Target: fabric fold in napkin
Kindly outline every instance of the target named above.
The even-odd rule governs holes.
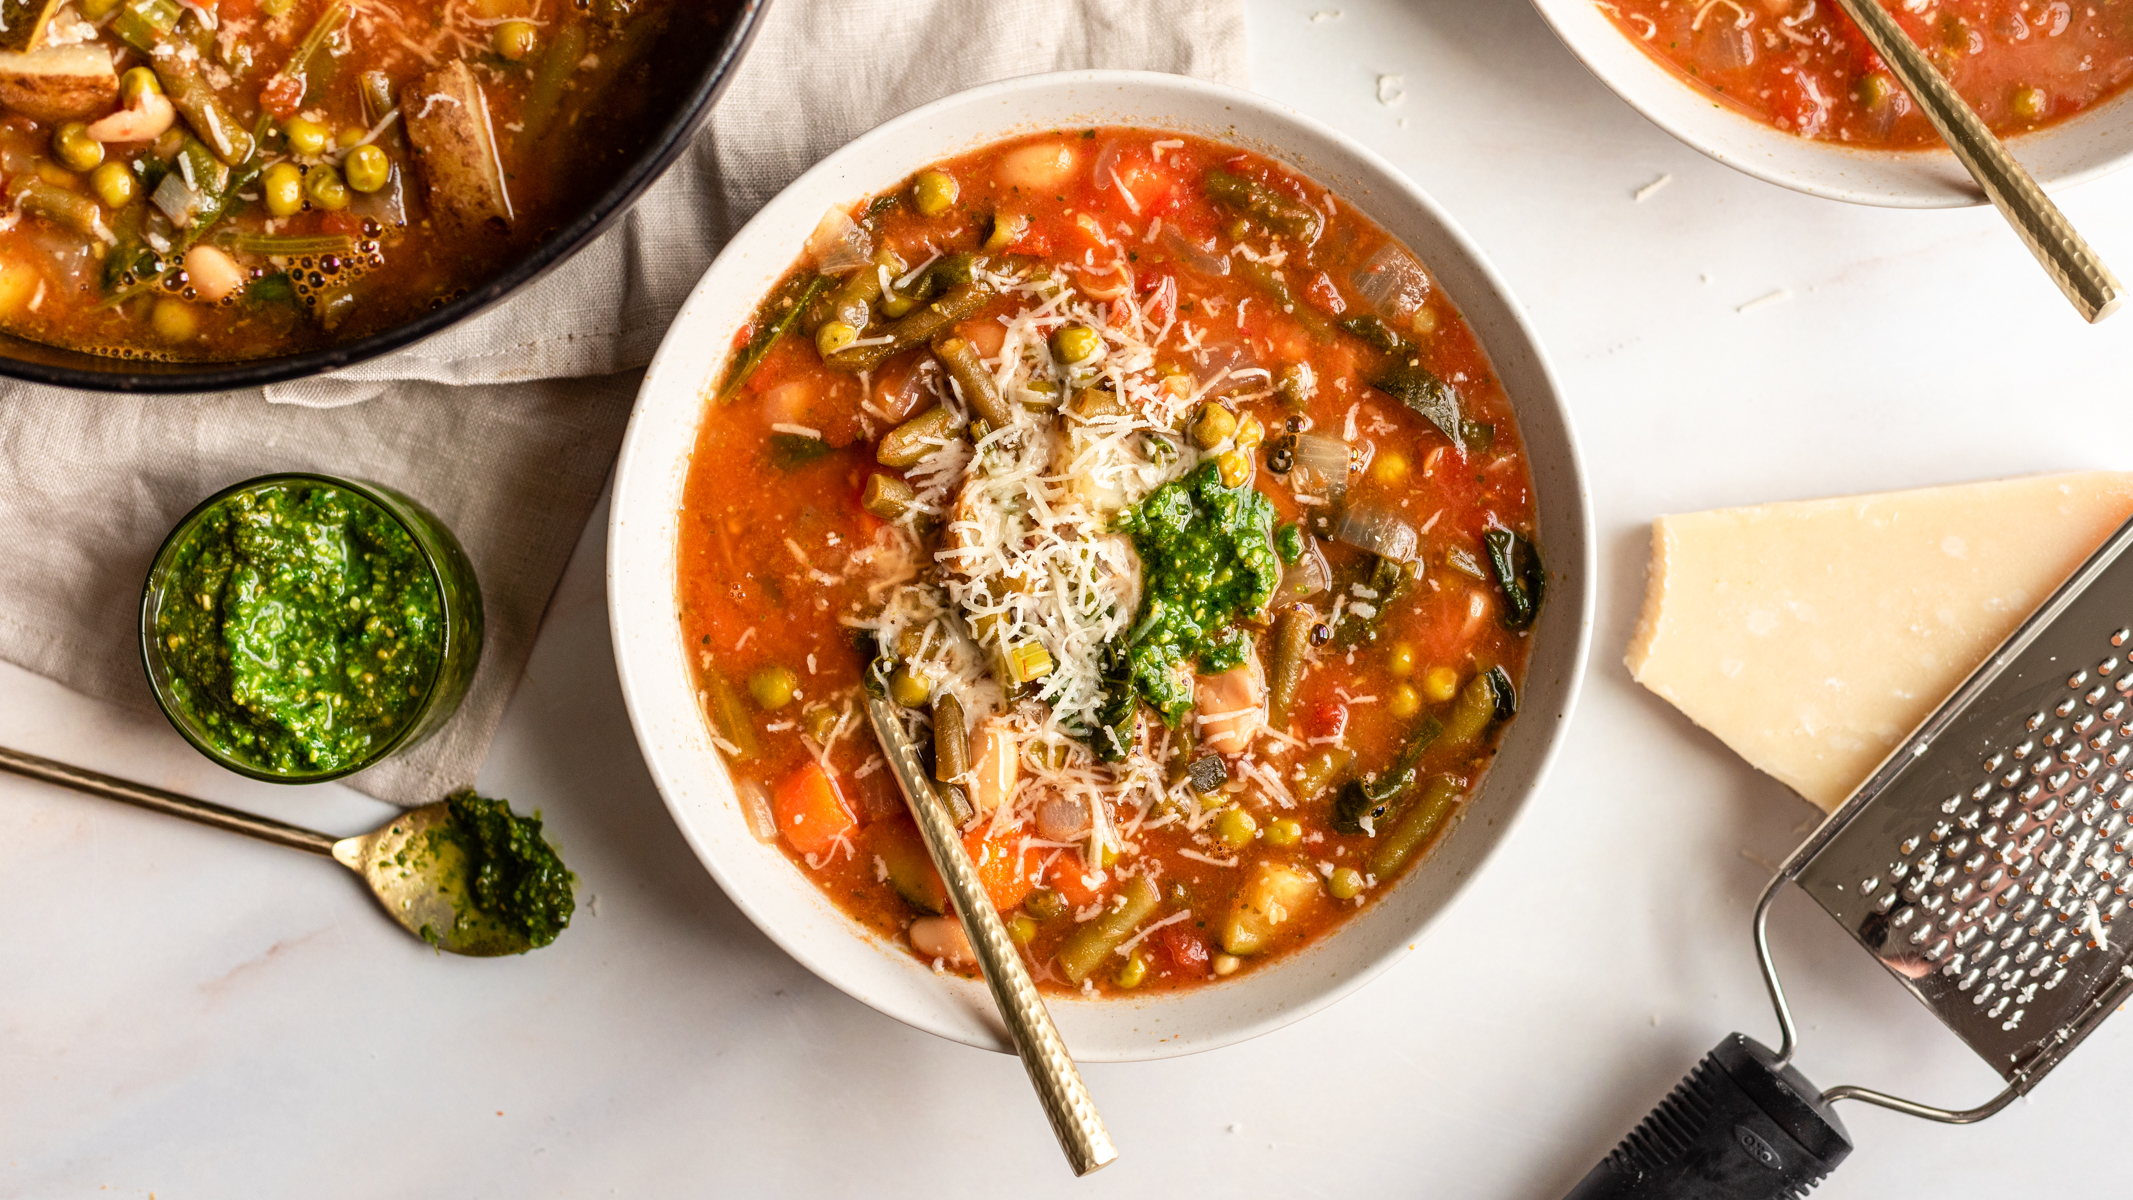
[[[481,580],[488,630],[481,667],[458,717],[431,741],[347,782],[395,803],[423,804],[474,778],[525,663],[549,597],[607,476],[642,370],[684,297],[731,232],[809,165],[876,124],[920,104],[981,83],[1037,72],[1095,67],[1146,69],[1245,83],[1244,28],[1240,0],[775,0],[749,53],[698,140],[613,231],[504,305],[400,353],[325,377],[232,394],[150,397],[77,393],[20,384],[0,384],[0,528],[8,569],[0,578],[0,656],[89,695],[142,708],[154,705],[136,653],[140,586],[157,545],[182,514],[215,490],[253,475],[302,469],[373,480],[401,489],[435,511],[465,544]]]

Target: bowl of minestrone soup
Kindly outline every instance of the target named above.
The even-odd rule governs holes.
[[[0,225],[0,375],[76,388],[162,392],[228,390],[317,374],[408,346],[490,306],[560,263],[621,215],[692,139],[754,30],[762,0],[591,0],[547,7],[533,0],[474,0],[440,6],[415,0],[281,0],[216,7],[157,0],[81,0],[18,6],[30,15],[0,36],[0,181],[8,206]]]
[[[991,84],[926,106],[872,131],[802,176],[737,234],[688,300],[646,378],[617,469],[610,540],[610,611],[622,685],[646,760],[685,838],[737,905],[781,946],[838,988],[911,1025],[978,1046],[1009,1049],[962,932],[863,716],[865,695],[887,695],[965,811],[964,843],[1077,1057],[1109,1061],[1182,1054],[1251,1037],[1333,1002],[1405,955],[1504,841],[1540,785],[1574,701],[1589,634],[1593,570],[1589,517],[1570,421],[1538,342],[1486,260],[1427,195],[1356,143],[1266,99],[1179,76],[1087,71]]]
[[[1687,145],[1753,176],[1816,196],[1887,207],[1932,208],[1983,204],[1983,195],[1833,0],[1534,0],[1534,5],[1572,52],[1622,99]],[[2133,114],[2125,95],[2133,83],[2133,16],[2112,5],[1984,0],[1968,5],[1888,5],[1891,14],[2038,181],[2052,190],[2100,177],[2133,158]]]

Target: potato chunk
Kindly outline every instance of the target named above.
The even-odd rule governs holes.
[[[423,77],[400,96],[408,133],[428,187],[431,205],[448,220],[467,227],[507,228],[515,215],[501,167],[486,97],[464,61],[457,59]]]
[[[106,50],[91,43],[47,48],[28,53],[0,52],[0,104],[33,119],[50,122],[82,119],[108,113],[116,104],[119,80]]]
[[[1299,916],[1317,901],[1322,890],[1316,877],[1298,866],[1263,860],[1255,864],[1252,875],[1238,895],[1237,903],[1220,929],[1220,942],[1227,953],[1241,956],[1255,954],[1267,948],[1279,926]]]

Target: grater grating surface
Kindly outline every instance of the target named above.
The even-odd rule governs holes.
[[[2126,918],[2133,891],[2127,865],[2133,850],[2133,560],[2133,522],[2122,528],[1967,681],[1792,858],[1784,871],[2019,1092],[2030,1088],[2133,990],[2133,921]]]

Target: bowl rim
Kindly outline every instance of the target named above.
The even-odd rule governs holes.
[[[428,721],[430,706],[437,701],[439,686],[447,679],[454,649],[451,614],[455,605],[473,605],[477,639],[480,635],[481,604],[479,594],[455,600],[453,586],[428,539],[398,510],[401,505],[415,506],[443,529],[443,522],[411,498],[384,485],[320,472],[292,471],[263,474],[226,486],[199,502],[172,527],[158,547],[142,585],[138,629],[139,658],[157,707],[187,744],[220,767],[265,783],[312,784],[340,779],[377,765],[414,743],[410,737],[427,725],[431,733],[442,723]],[[195,531],[206,514],[221,502],[248,491],[290,483],[322,485],[352,493],[394,521],[416,546],[439,592],[441,641],[436,665],[407,719],[375,751],[348,766],[324,772],[285,774],[265,770],[214,748],[198,734],[191,719],[178,709],[157,669],[163,658],[153,630],[160,599],[166,594],[171,556],[183,537]],[[444,549],[464,554],[455,541]]]
[[[1403,936],[1351,970],[1321,982],[1297,1003],[1270,1005],[1213,1033],[1193,1030],[1186,1045],[1175,1036],[1116,1046],[1076,1046],[1081,1061],[1134,1061],[1203,1051],[1249,1039],[1321,1010],[1350,994],[1406,956],[1467,888],[1478,868],[1509,840],[1561,751],[1589,655],[1596,590],[1596,550],[1588,488],[1570,414],[1551,364],[1525,314],[1492,264],[1443,208],[1383,158],[1346,135],[1273,100],[1213,82],[1155,72],[1094,70],[1032,75],[986,84],[936,100],[878,125],[805,172],[735,235],[693,290],[648,370],[617,461],[609,533],[607,570],[610,629],[624,701],[650,773],[685,840],[737,908],[780,948],[832,986],[905,1024],[976,1047],[1012,1052],[1003,1035],[941,1018],[939,1010],[867,993],[832,954],[819,953],[800,933],[789,932],[747,889],[736,887],[712,833],[688,811],[680,789],[688,782],[667,760],[687,752],[665,745],[647,678],[686,654],[674,616],[674,581],[666,578],[656,599],[648,594],[655,578],[632,579],[632,554],[658,555],[657,531],[672,529],[675,517],[655,511],[648,520],[638,510],[637,495],[664,502],[670,481],[661,476],[679,456],[683,479],[695,446],[676,447],[647,440],[655,409],[689,405],[687,429],[698,430],[710,399],[711,377],[666,379],[685,356],[714,355],[714,365],[730,352],[725,330],[706,338],[691,326],[695,313],[713,302],[729,257],[762,225],[769,228],[786,193],[811,191],[838,180],[845,166],[877,146],[961,109],[980,112],[1022,92],[1077,87],[1129,90],[1141,101],[1208,102],[1293,128],[1303,139],[1315,138],[1368,171],[1394,195],[1393,204],[1413,207],[1465,260],[1465,270],[1491,298],[1527,361],[1536,394],[1513,399],[1530,429],[1534,412],[1542,409],[1561,431],[1561,489],[1542,503],[1561,507],[1580,547],[1574,561],[1554,560],[1549,571],[1571,577],[1550,596],[1573,607],[1554,653],[1563,657],[1557,712],[1528,711],[1534,723],[1546,722],[1524,786],[1517,794],[1499,794],[1492,809],[1493,841],[1465,874],[1448,878],[1449,890],[1420,923],[1401,926]],[[1302,969],[1307,957],[1346,930],[1331,933],[1281,964],[1185,994],[1196,997]],[[664,608],[665,641],[653,649],[639,644],[660,640],[632,627],[632,601],[650,614],[655,603]],[[970,149],[1029,131],[1005,118],[974,118],[985,133],[965,140]],[[897,954],[891,943],[843,918],[852,942]],[[981,1024],[992,1025],[981,984],[956,979],[963,1001],[986,1008]],[[1235,144],[1249,139],[1179,122],[1171,126]],[[1085,1004],[1126,1010],[1140,1001],[1115,999]],[[1164,120],[1109,121],[1163,129]],[[693,700],[686,716],[700,726],[704,718]],[[803,233],[793,238],[784,263],[796,256]],[[1055,1017],[1074,999],[1054,998]],[[1484,344],[1499,363],[1505,346]],[[926,164],[910,160],[902,174]],[[658,563],[671,566],[671,547]],[[1077,124],[1062,112],[1059,126]]]
[[[478,315],[567,262],[623,216],[692,142],[761,26],[762,13],[773,0],[740,0],[720,48],[699,80],[629,168],[572,220],[549,234],[506,269],[464,295],[401,324],[360,339],[297,354],[222,363],[170,363],[157,370],[118,369],[103,371],[18,359],[0,353],[0,377],[81,391],[145,394],[205,393],[255,388],[328,373],[408,347]],[[114,365],[135,361],[113,358]]]
[[[1787,134],[1706,96],[1630,42],[1629,38],[1600,15],[1593,0],[1530,0],[1533,8],[1565,47],[1591,74],[1633,110],[1691,149],[1754,178],[1807,195],[1870,207],[1905,209],[1944,209],[1980,206],[1990,202],[1944,144],[1902,149],[1874,149]],[[1799,149],[1803,155],[1822,157],[1832,164],[1833,176],[1821,179],[1785,168],[1751,144],[1735,151],[1721,147],[1683,118],[1690,110],[1706,108],[1723,115],[1751,143]],[[1585,9],[1638,63],[1623,69],[1651,79],[1663,77],[1683,103],[1662,110],[1639,100],[1631,83],[1599,59],[1597,38],[1588,39],[1571,12]],[[2133,88],[2101,104],[2040,129],[2002,140],[2014,151],[2048,145],[2056,136],[2077,137],[2111,112],[2133,104]],[[2053,193],[2095,180],[2133,163],[2133,138],[2125,148],[2080,166],[2059,170],[2036,169],[2032,172],[2039,186]],[[1898,164],[1928,169],[1943,177],[1936,186],[1900,184],[1887,175],[1878,187],[1838,181],[1848,177],[1836,166],[1847,163],[1866,171]]]

